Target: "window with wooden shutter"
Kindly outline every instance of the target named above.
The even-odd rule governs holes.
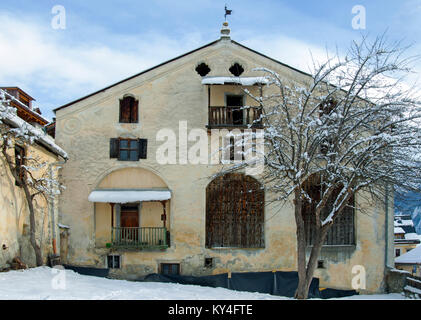
[[[261,184],[255,179],[244,174],[230,173],[215,179],[207,185],[206,194],[206,247],[217,247],[260,248],[264,248],[264,191]]]
[[[139,159],[146,159],[147,157],[147,139],[139,139]]]
[[[111,138],[110,141],[110,158],[118,158],[119,156],[119,139],[117,138]]]
[[[121,161],[137,161],[140,159],[147,159],[147,139],[139,139],[117,138],[110,138],[110,158],[116,158]]]
[[[354,212],[354,197],[351,197],[348,204],[334,221],[327,234],[324,245],[355,245]],[[313,200],[312,202],[306,201],[303,208],[303,214],[305,226],[307,245],[311,245],[314,243],[315,233],[314,227],[315,223],[314,214],[316,205],[320,200],[322,189],[321,191],[320,179],[314,179],[314,181],[308,183],[306,187],[306,191]],[[321,218],[323,219],[327,217],[331,210],[335,199],[342,188],[337,188],[332,194],[326,206],[321,213]]]
[[[119,122],[122,123],[138,123],[138,102],[135,98],[130,96],[127,96],[120,100],[120,105]]]

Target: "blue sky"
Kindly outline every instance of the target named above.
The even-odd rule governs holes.
[[[58,1],[1,0],[0,8],[0,86],[19,86],[37,100],[34,105],[40,107],[44,116],[51,119],[53,114],[51,110],[122,79],[219,38],[219,31],[224,18],[224,4],[234,11],[228,16],[232,39],[290,65],[307,72],[311,63],[310,53],[318,60],[324,59],[326,49],[344,51],[352,40],[358,40],[363,33],[373,37],[386,31],[390,40],[401,40],[412,46],[407,54],[421,54],[421,0],[387,1],[374,0],[366,1],[343,0],[339,1],[327,0],[312,1],[250,0],[188,0],[128,1],[66,0]],[[352,28],[352,8],[357,5],[363,5],[366,11],[366,30],[356,30]],[[66,15],[66,29],[55,29],[50,25],[54,15],[51,11],[55,5],[63,5]],[[421,64],[416,64],[415,71],[421,71]]]

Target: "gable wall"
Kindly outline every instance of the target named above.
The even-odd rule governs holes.
[[[70,263],[104,267],[105,256],[110,251],[97,243],[95,232],[100,230],[96,225],[94,203],[87,202],[88,196],[111,171],[126,167],[140,167],[158,174],[172,192],[169,227],[171,231],[171,247],[164,252],[123,252],[124,271],[116,271],[116,276],[158,272],[158,263],[168,261],[180,262],[183,274],[205,274],[232,271],[296,270],[295,222],[292,205],[265,207],[265,248],[249,250],[230,249],[214,250],[205,248],[205,191],[211,175],[218,170],[218,166],[181,164],[161,165],[154,160],[157,149],[163,142],[156,141],[156,134],[161,128],[172,129],[179,137],[179,121],[187,121],[188,129],[197,128],[204,129],[207,123],[208,87],[201,84],[201,78],[194,70],[199,63],[206,62],[212,70],[207,76],[230,76],[228,69],[235,61],[241,63],[245,68],[244,77],[257,75],[251,68],[263,66],[277,71],[281,76],[294,81],[306,81],[305,76],[227,41],[220,41],[213,45],[159,67],[74,104],[57,112],[56,142],[69,153],[69,160],[62,171],[63,181],[67,188],[61,196],[61,222],[71,227],[69,255]],[[317,271],[315,276],[320,276],[322,285],[339,288],[349,288],[353,275],[351,270],[354,265],[364,265],[369,276],[366,289],[377,292],[381,288],[384,248],[381,244],[384,237],[384,211],[380,204],[371,216],[361,215],[356,218],[357,232],[357,247],[342,251],[337,249],[323,254],[329,261],[327,269]],[[109,158],[109,138],[120,137],[148,138],[148,158],[137,162],[124,162]],[[139,124],[118,124],[119,99],[128,92],[139,99]],[[221,101],[223,87],[219,86],[213,91],[212,104],[218,105]],[[203,267],[205,257],[214,257],[215,267],[209,270]]]

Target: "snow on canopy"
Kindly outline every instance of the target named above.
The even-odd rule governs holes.
[[[395,263],[410,264],[421,264],[421,246],[417,246],[417,247],[402,255],[396,258],[395,259]]]
[[[55,143],[54,139],[43,131],[42,129],[35,127],[22,119],[18,115],[17,117],[16,108],[8,106],[3,103],[6,99],[6,94],[9,98],[10,95],[5,92],[6,91],[0,89],[0,123],[3,122],[15,128],[14,131],[16,136],[25,138],[27,140],[31,141],[35,140],[50,150],[59,155],[65,159],[69,159],[67,153]],[[12,97],[14,100],[16,98]]]
[[[239,84],[245,86],[251,86],[257,84],[266,84],[270,81],[265,77],[264,76],[256,77],[236,77],[216,76],[212,76],[208,77],[204,77],[202,80],[202,84],[215,84],[219,85],[228,84]]]
[[[120,203],[126,203],[142,201],[158,201],[167,200],[171,198],[171,192],[168,190],[96,190],[92,191],[88,198],[90,202]]]

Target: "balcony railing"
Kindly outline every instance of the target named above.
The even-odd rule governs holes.
[[[141,228],[133,227],[112,227],[112,241],[111,245],[114,247],[126,247],[144,249],[164,249],[168,247],[168,233],[166,227],[139,227]]]
[[[262,128],[262,124],[260,120],[261,115],[262,111],[261,107],[250,107],[228,106],[210,106],[208,111],[208,128],[247,128],[250,124],[252,128]]]

